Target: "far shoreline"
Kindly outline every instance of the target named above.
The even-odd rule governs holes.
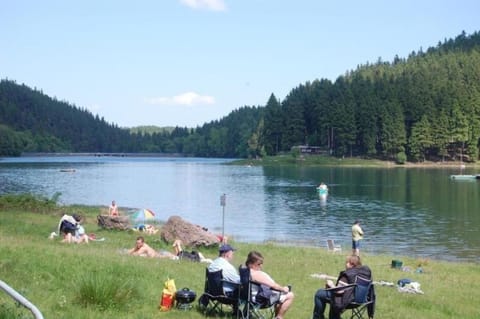
[[[338,158],[321,155],[308,155],[295,157],[291,155],[279,155],[269,157],[254,159],[242,159],[236,160],[228,164],[235,165],[258,166],[280,166],[285,165],[308,166],[341,167],[366,167],[389,168],[442,168],[457,169],[461,171],[465,169],[480,168],[480,163],[467,163],[459,161],[444,161],[436,162],[432,161],[416,162],[405,162],[404,164],[400,164],[393,161],[385,161],[374,159],[365,159],[357,157],[352,157]]]
[[[349,157],[339,158],[326,155],[302,155],[294,156],[291,154],[285,154],[281,155],[269,156],[254,159],[250,158],[237,159],[233,158],[216,158],[212,157],[211,159],[226,159],[228,165],[267,166],[296,165],[301,166],[321,166],[360,167],[397,168],[450,168],[462,170],[465,169],[480,168],[480,162],[469,163],[460,161],[440,161],[406,162],[402,164],[392,161],[388,161],[376,159],[367,159],[359,157]],[[28,157],[110,157],[130,158],[134,157],[153,158],[195,158],[191,154],[171,153],[129,153],[117,152],[113,153],[95,152],[78,152],[80,153],[70,152],[61,153],[55,152],[33,152],[29,153],[23,153],[17,158]]]
[[[315,244],[315,242],[292,240],[278,240],[271,238],[263,240],[257,241],[248,240],[240,238],[237,239],[234,234],[225,234],[231,241],[247,245],[255,244],[266,245],[270,244],[287,247],[304,248],[317,248],[326,249],[326,246]],[[395,256],[382,251],[377,252],[367,249],[366,254],[379,257],[390,257],[393,259],[397,258],[426,259],[434,260],[451,263],[475,263],[475,261],[452,258],[443,258],[427,256],[401,255]],[[98,209],[102,211],[108,210],[108,206],[102,205],[91,205],[72,204],[64,206],[67,208],[72,208],[72,209],[81,207],[92,211]],[[166,220],[154,219],[155,220],[145,222],[145,225],[149,224],[162,227],[173,215],[171,215]],[[123,214],[119,216],[127,216],[133,211],[138,210],[138,208],[126,207],[118,207]],[[347,254],[350,249],[350,246],[348,242],[342,244],[342,248]],[[205,226],[196,224],[203,228]],[[192,221],[185,220],[190,223]],[[178,215],[179,217],[184,218],[182,216]]]

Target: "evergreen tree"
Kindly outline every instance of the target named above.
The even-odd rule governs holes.
[[[264,140],[263,141],[265,150],[268,155],[276,155],[280,151],[280,147],[282,143],[282,135],[284,127],[284,123],[282,111],[281,106],[279,102],[272,92],[265,108],[264,123],[264,133],[263,131]]]
[[[433,153],[440,157],[444,161],[449,155],[448,150],[450,142],[452,138],[450,132],[449,118],[445,110],[440,110],[435,114],[439,114],[434,116],[436,120],[432,124],[432,136],[434,148]]]
[[[355,103],[353,95],[350,90],[350,88],[346,83],[343,78],[338,78],[333,89],[333,95],[331,105],[329,109],[330,124],[330,143],[333,154],[337,156],[351,156],[353,153],[353,149],[356,139],[357,132],[355,114]]]
[[[409,143],[410,147],[410,153],[413,161],[425,161],[428,149],[433,145],[433,141],[431,133],[431,127],[429,122],[426,116],[423,116],[420,121],[413,125]]]

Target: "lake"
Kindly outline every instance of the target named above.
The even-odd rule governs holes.
[[[0,194],[29,192],[51,198],[57,192],[61,193],[60,204],[108,205],[113,199],[122,208],[148,208],[154,211],[158,219],[164,221],[175,214],[193,223],[201,225],[218,234],[223,232],[238,241],[258,242],[271,241],[312,246],[326,246],[326,239],[332,238],[341,243],[345,251],[349,251],[351,244],[350,228],[355,219],[360,219],[365,235],[361,250],[371,253],[380,253],[446,260],[480,262],[480,238],[479,234],[480,214],[479,181],[473,180],[460,181],[449,179],[450,174],[460,174],[459,168],[358,168],[336,167],[267,167],[224,165],[231,160],[194,158],[83,156],[0,158]],[[329,186],[329,197],[325,200],[320,199],[315,188],[322,181]],[[220,198],[222,194],[226,194],[226,205],[221,207]],[[463,174],[477,174],[467,168]]]

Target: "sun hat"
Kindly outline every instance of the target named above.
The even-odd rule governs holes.
[[[220,246],[219,251],[220,253],[224,253],[229,251],[233,251],[237,250],[235,249],[231,246],[227,244],[223,244],[225,245]]]

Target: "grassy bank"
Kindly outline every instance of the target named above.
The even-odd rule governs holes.
[[[69,207],[51,212],[34,212],[10,208],[0,210],[0,279],[21,293],[38,307],[46,318],[104,319],[123,318],[127,319],[172,318],[204,318],[203,314],[193,309],[189,311],[174,310],[161,314],[157,308],[165,279],[174,278],[178,289],[188,287],[199,295],[203,292],[205,264],[163,259],[149,259],[125,255],[122,250],[133,246],[137,232],[99,230],[95,219],[101,209],[85,207]],[[478,286],[480,279],[479,265],[470,263],[453,263],[434,260],[421,261],[406,257],[382,255],[363,255],[363,262],[371,266],[376,281],[396,282],[403,277],[420,282],[424,295],[399,293],[396,288],[385,286],[376,286],[377,300],[376,318],[416,318],[431,319],[454,318],[479,318],[479,311],[476,302],[480,297]],[[324,281],[309,276],[315,273],[337,274],[344,266],[344,259],[348,249],[344,248],[345,253],[329,253],[324,248],[292,247],[270,243],[258,244],[233,242],[237,249],[233,264],[238,265],[243,262],[248,252],[253,249],[262,252],[266,258],[264,268],[281,284],[292,284],[296,299],[286,318],[310,318],[313,306],[313,296],[316,290],[324,286]],[[62,244],[59,239],[53,241],[46,238],[54,230],[62,211],[76,212],[86,216],[85,229],[107,239],[102,242],[92,242],[88,245]],[[8,295],[2,292],[0,296],[0,318],[32,318],[31,314],[16,305]],[[419,262],[423,262],[424,273],[404,272],[390,268],[391,259],[401,259],[405,265],[415,268]],[[157,236],[147,236],[147,242],[157,249],[172,249]],[[216,257],[216,251],[203,249],[201,253],[211,258]]]
[[[302,155],[294,156],[291,154],[284,154],[286,155],[268,156],[258,159],[243,159],[232,162],[232,164],[242,165],[263,166],[293,165],[318,166],[354,166],[377,167],[385,167],[395,165],[393,162],[389,162],[377,160],[368,160],[354,157],[350,158],[339,158],[323,155],[301,156]]]
[[[384,168],[407,167],[417,167],[440,168],[450,167],[457,168],[463,165],[467,168],[476,168],[480,167],[480,163],[465,163],[450,161],[452,162],[432,162],[428,161],[415,163],[411,162],[407,162],[403,164],[398,164],[392,161],[385,161],[374,159],[366,159],[358,157],[350,157],[340,158],[323,155],[311,155],[303,156],[299,155],[285,154],[286,155],[269,156],[259,159],[243,159],[232,162],[231,164],[236,165],[267,166],[298,165],[296,166],[332,166],[355,167],[379,167]]]

